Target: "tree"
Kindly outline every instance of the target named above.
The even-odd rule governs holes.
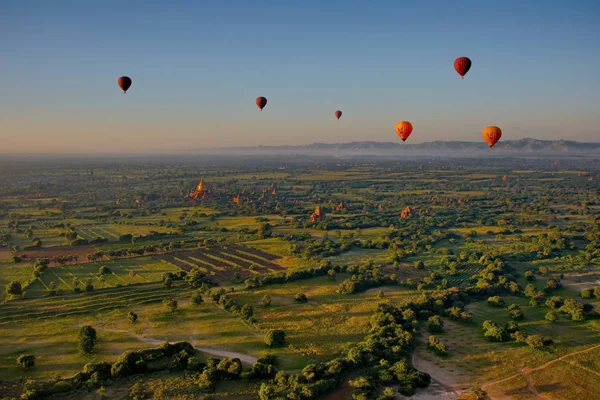
[[[269,307],[271,305],[272,299],[271,301],[271,296],[269,294],[265,294],[262,299],[263,306],[265,307]]]
[[[423,262],[424,261],[418,261],[414,263],[414,268],[420,270],[425,268],[425,266]]]
[[[329,269],[327,273],[329,279],[333,281],[337,280],[336,279],[336,271],[333,269]]]
[[[240,313],[243,319],[248,320],[252,318],[253,316],[253,309],[251,305],[246,303],[242,306],[241,311]]]
[[[22,293],[22,286],[20,282],[16,281],[11,281],[6,287],[6,293],[12,296],[20,296]]]
[[[508,307],[509,313],[510,318],[516,320],[521,320],[525,317],[522,310],[519,305],[513,304]]]
[[[443,330],[443,322],[440,316],[436,315],[434,315],[428,318],[428,328],[430,332],[442,332]]]
[[[165,288],[170,289],[172,288],[173,282],[171,278],[167,278],[163,280],[163,284]]]
[[[484,336],[487,340],[497,342],[504,342],[508,340],[509,336],[508,332],[504,329],[498,326],[497,324],[490,320],[485,320],[482,325],[484,333]]]
[[[429,344],[428,344],[430,348],[434,350],[438,355],[445,355],[447,352],[447,348],[445,344],[441,342],[440,341],[436,336],[432,335],[431,335],[428,340]]]
[[[553,341],[549,339],[545,339],[538,335],[531,335],[526,338],[526,343],[531,347],[537,349],[544,349],[552,345]]]
[[[475,386],[470,389],[470,393],[473,398],[473,400],[490,400],[490,398],[488,394],[481,387],[477,385],[478,386]]]
[[[131,323],[135,323],[137,321],[138,317],[139,316],[135,313],[131,311],[128,314],[128,319]]]
[[[558,280],[554,278],[550,278],[547,282],[544,289],[545,292],[549,292],[553,290],[558,289],[562,287],[562,285]]]
[[[545,315],[545,319],[550,322],[554,322],[558,320],[558,318],[557,314],[553,311],[550,311]]]
[[[505,301],[499,296],[491,296],[493,297],[489,297],[487,300],[488,305],[490,305],[494,307],[504,307],[505,305]]]
[[[531,271],[526,271],[525,274],[526,279],[529,281],[534,281],[536,279],[535,274]]]
[[[301,303],[306,303],[307,301],[307,297],[306,295],[302,293],[297,293],[295,297],[296,302]]]
[[[178,303],[176,299],[170,298],[168,299],[164,299],[163,302],[164,307],[170,312],[173,313],[177,310],[178,306]]]
[[[269,330],[265,335],[264,340],[267,345],[271,347],[280,346],[284,344],[285,344],[285,332],[281,330]]]
[[[198,291],[197,291],[192,295],[191,300],[192,304],[196,305],[200,305],[204,303],[203,299],[200,292]]]
[[[79,348],[84,354],[88,354],[92,352],[97,340],[97,334],[95,329],[88,325],[86,325],[81,327],[78,336],[79,344]]]
[[[25,353],[17,357],[17,365],[25,369],[30,369],[34,367],[35,363],[35,356],[30,354]]]
[[[111,272],[110,268],[109,268],[106,266],[101,266],[99,269],[99,274],[104,275],[110,274]]]

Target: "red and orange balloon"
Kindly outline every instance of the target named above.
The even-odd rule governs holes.
[[[262,97],[257,97],[255,101],[257,106],[259,107],[261,111],[262,111],[264,107],[265,107],[267,103],[267,99],[266,98],[261,96]]]
[[[396,126],[396,132],[401,139],[403,141],[404,141],[409,137],[413,130],[413,127],[411,123],[407,121],[400,121]]]
[[[489,126],[485,128],[484,129],[482,133],[483,139],[486,141],[490,148],[492,148],[500,139],[502,135],[502,132],[500,128],[496,126]]]

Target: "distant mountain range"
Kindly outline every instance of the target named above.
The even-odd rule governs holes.
[[[565,140],[545,140],[527,138],[518,140],[507,140],[497,143],[491,151],[485,142],[437,141],[413,144],[398,142],[377,142],[367,141],[343,143],[314,143],[306,145],[286,146],[266,146],[217,148],[209,150],[211,154],[276,155],[286,154],[342,156],[361,155],[385,156],[402,155],[408,156],[415,155],[474,156],[488,155],[493,156],[507,156],[512,154],[529,155],[565,155],[569,154],[580,155],[600,155],[600,143],[588,143]]]

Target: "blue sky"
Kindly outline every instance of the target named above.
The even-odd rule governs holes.
[[[481,130],[489,124],[502,127],[505,140],[526,137],[598,141],[600,93],[600,0],[460,1],[427,0],[417,1],[232,1],[19,1],[0,1],[0,153],[71,151],[94,152],[145,152],[190,150],[213,146],[339,142],[360,140],[397,141],[393,126],[400,120],[412,121],[415,129],[409,141],[449,140],[481,140]],[[462,82],[453,68],[453,60],[461,55],[473,59],[473,67]],[[115,82],[120,75],[130,75],[134,84],[126,96],[121,93]],[[270,102],[262,113],[253,105],[255,96],[266,96]],[[337,108],[345,113],[339,122],[332,115]]]

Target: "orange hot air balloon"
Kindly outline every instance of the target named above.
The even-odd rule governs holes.
[[[396,126],[396,132],[400,138],[404,141],[409,137],[413,130],[413,127],[411,123],[407,121],[400,121]]]
[[[458,57],[454,62],[454,67],[457,72],[461,77],[461,79],[464,79],[464,75],[470,70],[472,63],[470,59],[466,57]]]
[[[335,115],[338,120],[340,119],[342,115],[342,111],[338,110],[336,111],[335,111],[334,115],[335,113]]]
[[[489,126],[485,128],[484,129],[482,133],[483,138],[488,144],[491,149],[500,139],[502,134],[502,132],[500,128],[496,126]]]
[[[121,76],[123,77],[118,78],[118,84],[120,88],[124,91],[124,94],[126,94],[126,91],[131,87],[132,83],[132,79],[126,76]]]
[[[267,103],[267,99],[266,98],[261,96],[262,97],[257,97],[255,101],[257,106],[259,107],[261,111],[265,107]]]

